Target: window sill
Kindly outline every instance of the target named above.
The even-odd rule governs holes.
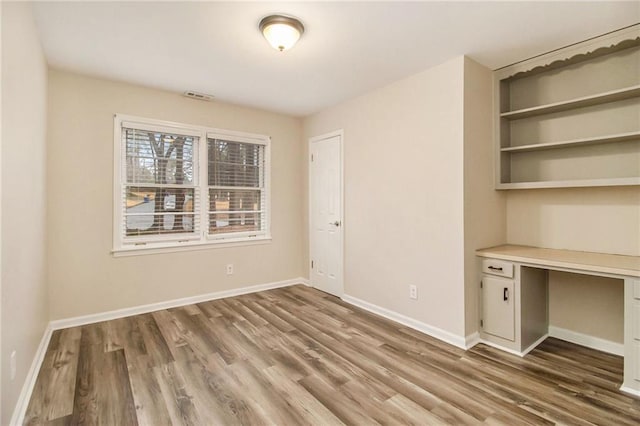
[[[179,245],[162,246],[156,245],[146,246],[128,247],[113,249],[112,252],[113,257],[124,257],[145,255],[169,253],[202,250],[237,247],[256,245],[269,244],[273,240],[269,235],[263,237],[235,239],[229,241],[220,240],[201,242],[189,242]]]

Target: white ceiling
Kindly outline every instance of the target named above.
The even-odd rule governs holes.
[[[34,4],[34,13],[48,62],[52,67],[179,92],[193,90],[211,94],[219,100],[299,116],[304,116],[464,54],[493,69],[557,48],[636,23],[640,21],[640,2],[474,2],[198,2],[194,3],[166,2],[119,3],[111,2],[48,2]],[[292,50],[282,53],[272,49],[256,28],[261,18],[271,13],[283,13],[299,17],[306,27],[306,33]]]

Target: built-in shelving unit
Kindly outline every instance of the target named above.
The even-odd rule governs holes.
[[[640,24],[495,71],[496,189],[506,189],[640,185]]]

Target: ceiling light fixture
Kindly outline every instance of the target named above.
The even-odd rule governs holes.
[[[271,15],[264,18],[260,21],[259,28],[271,46],[280,51],[287,50],[294,46],[304,31],[304,26],[300,21],[292,17],[281,15]]]

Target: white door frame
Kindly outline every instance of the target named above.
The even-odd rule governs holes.
[[[340,140],[340,206],[341,228],[342,235],[341,244],[341,262],[342,264],[340,282],[342,287],[340,293],[340,298],[344,293],[344,275],[345,264],[344,260],[345,234],[345,220],[344,209],[345,205],[344,186],[344,129],[340,129],[313,137],[308,140],[307,153],[308,153],[307,164],[311,163],[311,147],[312,143],[319,142],[323,140],[338,136]],[[311,203],[311,168],[309,165],[307,174],[308,184],[308,249],[309,257],[311,257],[311,237],[312,233],[311,212],[312,208]],[[309,284],[312,285],[312,277],[313,272],[311,266],[311,260],[310,258],[308,263],[309,279]]]

